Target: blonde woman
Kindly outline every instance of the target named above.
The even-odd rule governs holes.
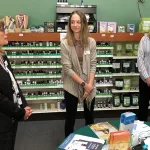
[[[148,35],[144,35],[141,40],[139,44],[138,51],[138,59],[137,59],[139,74],[140,72],[139,85],[139,108],[138,119],[142,121],[147,121],[148,117],[148,109],[150,97],[150,32]]]
[[[0,22],[0,149],[3,150],[14,150],[15,137],[16,133],[17,125],[18,120],[24,119],[28,119],[32,112],[31,108],[28,106],[26,101],[15,79],[10,65],[9,61],[6,56],[4,51],[2,50],[2,46],[8,44],[7,37],[7,35],[4,30],[4,23],[1,19]]]
[[[72,134],[75,122],[75,121],[78,103],[79,102],[83,102],[84,110],[85,123],[86,125],[94,123],[93,113],[95,100],[96,90],[94,82],[96,67],[96,44],[95,40],[89,37],[88,32],[88,24],[85,16],[82,12],[78,11],[74,11],[70,16],[68,24],[68,29],[66,37],[61,42],[61,54],[62,52],[61,62],[63,67],[62,72],[63,72],[64,88],[64,95],[66,107],[66,115],[65,130],[65,134],[66,138],[71,132]]]

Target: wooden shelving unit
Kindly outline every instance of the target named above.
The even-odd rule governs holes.
[[[60,41],[60,34],[62,33],[9,33],[8,36],[8,40],[11,41]],[[140,40],[144,34],[142,33],[102,33],[104,34],[100,33],[90,33],[90,37],[94,38],[97,41],[112,41],[116,42],[118,41],[122,42],[131,41],[137,42],[135,41],[140,41]]]

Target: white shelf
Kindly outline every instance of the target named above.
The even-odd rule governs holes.
[[[40,79],[53,78],[61,78],[63,76],[59,75],[55,76],[49,76],[51,75],[47,76],[42,75],[44,76],[15,76],[17,80],[18,79],[28,79],[26,78],[31,79]]]
[[[113,59],[137,59],[137,56],[113,56]]]
[[[139,76],[139,73],[114,73],[111,75],[115,77],[116,76]]]
[[[112,64],[107,64],[109,65],[105,64],[107,65],[97,64],[96,67],[112,67]]]
[[[63,67],[59,65],[57,66],[43,66],[45,65],[38,66],[34,65],[36,66],[29,66],[31,65],[27,66],[13,66],[12,64],[12,68],[15,69],[25,69],[30,68],[28,69],[34,68],[32,69],[43,68],[61,68]]]
[[[50,89],[59,88],[63,88],[63,85],[58,85],[56,86],[20,86],[22,90],[23,89],[28,89],[32,90],[41,89]]]
[[[96,95],[95,99],[96,98],[98,99],[103,98],[112,98],[112,95],[111,94],[107,94],[105,95]]]
[[[107,46],[109,47],[105,46],[107,47],[102,47],[98,46],[100,47],[97,46],[96,49],[99,50],[99,49],[102,50],[113,50],[115,48],[112,46]]]
[[[137,93],[140,91],[138,90],[118,90],[112,89],[112,93],[135,93],[133,92]]]
[[[112,55],[96,55],[97,58],[112,58],[114,56]]]
[[[61,56],[60,55],[56,56],[49,55],[45,56],[41,56],[43,55],[39,56],[41,55],[37,56],[6,56],[10,59],[22,59],[20,58],[28,59],[35,58],[33,59],[42,58],[61,58]]]
[[[53,47],[3,47],[3,49],[7,51],[8,49],[8,51],[11,50],[20,50],[18,51],[23,50],[58,50],[61,48],[59,47],[55,47],[51,46]]]
[[[107,111],[112,110],[127,110],[138,109],[138,106],[123,107],[121,106],[119,107],[115,107],[107,108],[109,107],[103,108],[94,108],[94,111],[102,111],[109,110]],[[42,109],[44,110],[33,110],[33,114],[40,113],[55,113],[62,112],[66,112],[66,109],[59,109],[49,110],[51,109],[46,110]],[[85,110],[82,108],[77,110],[78,112],[83,111]]]
[[[95,77],[112,77],[112,74],[96,74]]]
[[[113,84],[108,84],[110,83],[104,84],[106,83],[102,84],[96,84],[96,87],[113,87]]]
[[[48,97],[44,96],[46,97],[42,97],[30,98],[26,98],[27,101],[34,101],[47,100],[63,100],[65,98],[63,97],[54,97],[50,96],[52,97],[48,96],[50,97],[46,96]]]

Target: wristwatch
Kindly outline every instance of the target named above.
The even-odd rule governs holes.
[[[84,89],[85,86],[85,84],[84,80],[81,84],[81,85]]]

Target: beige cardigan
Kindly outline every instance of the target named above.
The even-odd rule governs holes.
[[[81,68],[76,51],[74,46],[69,46],[66,38],[61,41],[61,51],[62,57],[61,55],[62,71],[62,75],[64,83],[64,89],[68,92],[76,97],[81,101],[84,93],[83,87],[74,81],[71,76],[75,73],[82,78],[83,78],[83,80],[87,82],[89,80],[90,72],[96,73],[96,43],[94,39],[92,38],[88,38],[89,45],[88,48],[84,49],[83,60],[83,70],[82,72]],[[94,87],[95,87],[91,94],[88,98],[87,101],[90,102],[92,101],[96,94],[96,90],[95,83],[94,81]]]

